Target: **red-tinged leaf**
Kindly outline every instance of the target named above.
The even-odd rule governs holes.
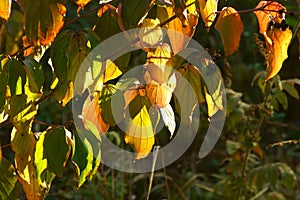
[[[0,18],[5,19],[3,20],[8,21],[9,15],[10,17],[11,7],[11,0],[0,0]]]
[[[46,1],[42,0],[20,0],[19,2],[24,11],[25,19],[25,32],[29,43],[33,46],[46,45],[52,42],[62,27],[64,23],[64,14],[66,13],[66,9],[64,5],[57,2],[57,0],[53,1],[47,0]]]
[[[106,133],[110,126],[110,125],[104,122],[102,115],[102,110],[99,105],[98,102],[98,98],[97,96],[95,97],[88,96],[84,103],[82,110],[82,120],[86,129],[89,130],[90,130],[89,124],[86,122],[88,121],[96,127],[99,134],[101,135]]]
[[[267,70],[268,74],[267,75],[266,80],[268,80],[275,76],[280,70],[285,59],[286,60],[288,56],[287,52],[289,44],[290,44],[292,37],[292,32],[289,28],[284,31],[280,29],[274,28],[267,32],[266,38],[267,56]]]
[[[188,12],[187,16],[187,20],[188,24],[184,26],[179,18],[175,18],[175,19],[168,23],[168,29],[167,34],[170,40],[171,46],[174,53],[175,54],[176,54],[181,50],[186,47],[190,39],[194,34],[195,28],[198,23],[198,16],[194,14]],[[171,7],[167,7],[168,17],[172,17],[174,14],[173,10]]]
[[[256,16],[258,20],[259,25],[260,33],[264,35],[267,31],[268,25],[271,20],[273,20],[277,22],[281,22],[281,19],[284,17],[277,11],[282,10],[287,10],[281,4],[275,1],[260,1],[256,7],[256,9],[263,8],[262,10],[253,11]]]
[[[240,17],[239,15],[234,8],[230,7],[226,7],[224,8],[223,8],[219,16],[215,25],[216,30],[220,33],[225,51],[225,55],[228,56],[234,53],[238,50],[241,36],[244,27]]]
[[[202,18],[203,22],[204,22],[206,27],[209,28],[212,24],[215,19],[216,15],[215,13],[217,10],[218,0],[198,0],[200,7],[200,11]]]

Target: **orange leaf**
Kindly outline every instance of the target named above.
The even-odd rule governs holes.
[[[102,119],[101,113],[102,109],[100,107],[98,103],[98,98],[97,96],[95,97],[88,96],[83,105],[82,112],[83,123],[86,129],[90,129],[87,124],[86,120],[90,121],[97,129],[100,135],[105,134],[108,130],[110,125],[104,122],[103,117]]]
[[[266,80],[268,80],[275,76],[280,70],[282,66],[284,60],[286,60],[288,56],[287,51],[288,51],[288,47],[291,41],[292,37],[292,32],[289,28],[284,31],[280,29],[274,28],[270,30],[269,30],[266,35],[267,59],[267,70],[268,74],[267,75]]]
[[[167,32],[174,54],[176,54],[181,50],[186,47],[190,39],[194,34],[196,25],[198,24],[198,16],[189,12],[187,15],[187,20],[188,24],[185,26],[183,25],[181,20],[177,18],[168,23],[168,30]],[[167,7],[168,16],[171,17],[174,13],[172,7]],[[189,37],[185,37],[184,35],[188,36]]]
[[[0,0],[0,18],[5,19],[3,20],[8,21],[9,15],[10,17],[11,7],[11,0]]]
[[[200,7],[200,11],[203,21],[204,22],[206,27],[209,28],[212,24],[215,19],[216,15],[215,13],[217,10],[218,0],[198,0]]]
[[[77,4],[80,8],[84,8],[84,6],[88,4],[88,3],[92,1],[90,0],[72,0],[73,2]]]
[[[172,97],[172,94],[176,86],[176,78],[174,73],[169,79],[168,82],[165,82],[161,84],[153,80],[152,80],[150,76],[147,76],[147,72],[145,75],[145,79],[147,83],[146,88],[146,94],[150,101],[152,105],[156,105],[160,108],[166,107],[170,102]]]
[[[281,19],[284,17],[277,11],[282,10],[286,10],[280,3],[273,1],[260,1],[256,7],[256,9],[264,7],[263,8],[263,10],[258,10],[253,12],[256,16],[258,20],[260,31],[261,34],[265,34],[267,30],[268,25],[271,19],[272,20],[279,22],[281,22]]]
[[[239,46],[241,35],[243,31],[243,24],[239,15],[234,8],[230,7],[224,7],[221,12],[219,16],[215,25],[216,30],[220,33],[226,56],[230,55],[234,53],[238,50]]]

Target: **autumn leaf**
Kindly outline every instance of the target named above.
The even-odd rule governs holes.
[[[162,116],[162,118],[166,127],[167,127],[170,132],[171,136],[172,137],[175,131],[176,125],[175,119],[175,115],[173,109],[170,104],[162,108],[160,108],[160,112]]]
[[[203,22],[204,22],[206,27],[209,28],[212,24],[215,19],[216,15],[215,12],[217,11],[218,1],[219,0],[198,0],[200,7],[200,13],[202,17]]]
[[[220,33],[225,51],[225,55],[228,56],[234,53],[238,50],[241,36],[244,27],[240,17],[239,15],[234,8],[230,7],[224,7],[221,12],[219,16],[215,25],[216,30]]]
[[[0,18],[5,19],[3,20],[8,21],[9,16],[10,16],[11,9],[11,5],[12,1],[11,3],[12,0],[1,0],[0,3],[1,1],[0,6]]]
[[[280,10],[286,10],[286,8],[284,7],[279,3],[275,1],[260,1],[256,7],[255,9],[263,8],[262,10],[258,10],[254,11],[254,13],[256,16],[258,20],[260,32],[261,34],[265,35],[267,31],[269,23],[272,20],[280,23],[283,18],[283,15],[278,12]]]
[[[149,115],[147,106],[145,100],[143,96],[138,96],[129,104],[135,108],[140,108],[134,116],[132,120],[129,121],[126,130],[125,138],[124,138],[126,143],[132,145],[134,150],[137,154],[136,158],[134,159],[139,159],[144,158],[150,153],[155,141],[154,138],[154,133],[152,125],[150,116]]]
[[[176,81],[175,72],[168,80],[168,81],[161,84],[151,79],[150,75],[147,75],[147,73],[145,73],[146,87],[146,94],[150,101],[152,105],[156,105],[160,108],[166,107],[170,102],[172,97],[172,94],[176,86]]]
[[[93,97],[92,96],[88,96],[83,105],[82,112],[82,120],[84,125],[87,130],[90,130],[89,123],[90,123],[95,126],[97,130],[100,135],[105,134],[108,130],[110,126],[110,125],[106,123],[103,119],[102,114],[102,110],[99,105],[97,96]]]
[[[220,79],[217,89],[210,94],[207,88],[206,87],[204,88],[206,101],[207,105],[208,113],[209,118],[210,118],[214,115],[220,110],[223,110],[223,93],[221,89],[221,87],[222,83]]]
[[[27,1],[23,0],[19,0],[20,4],[24,11],[25,19],[25,32],[29,43],[33,46],[46,45],[52,42],[62,27],[64,23],[64,16],[66,12],[66,7],[57,0],[54,1],[32,0]]]
[[[141,44],[143,47],[150,48],[156,45],[161,42],[163,38],[163,34],[162,30],[159,26],[160,22],[159,19],[153,19],[147,18],[143,20],[140,31],[139,30],[138,35],[141,41]]]
[[[281,29],[274,28],[270,30],[269,30],[266,35],[269,39],[270,40],[266,39],[267,55],[267,70],[268,74],[267,75],[266,80],[268,80],[275,76],[280,70],[284,61],[288,58],[288,54],[287,53],[289,44],[290,44],[292,37],[292,31],[288,28],[284,31]]]
[[[183,25],[181,20],[179,18],[175,18],[175,19],[168,23],[168,27],[167,34],[170,40],[171,46],[174,54],[176,54],[181,50],[186,47],[190,39],[194,34],[196,25],[198,24],[198,16],[193,13],[188,13],[187,16],[187,20],[188,24],[186,24],[186,26]],[[166,7],[168,15],[168,17],[172,17],[174,14],[172,7]]]
[[[84,6],[88,4],[88,3],[92,1],[90,0],[71,0],[78,5],[80,9],[83,8],[84,8]]]

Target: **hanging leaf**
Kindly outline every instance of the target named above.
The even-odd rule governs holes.
[[[218,1],[219,0],[198,0],[200,7],[200,11],[202,18],[203,22],[204,22],[206,27],[209,28],[212,24],[215,19],[216,15],[215,12],[217,11]]]
[[[115,7],[109,4],[107,4],[98,10],[97,16],[99,17],[97,20],[97,22],[94,28],[94,31],[98,34],[102,41],[116,34],[121,32],[121,30],[118,24],[118,19],[116,9]],[[110,27],[104,29],[103,27]]]
[[[0,147],[0,172],[1,176],[0,183],[0,198],[3,199],[7,199],[8,196],[12,193],[15,186],[17,182],[18,177],[13,166],[6,158],[2,156],[2,151]]]
[[[294,85],[295,83],[291,81],[285,80],[286,81],[282,81],[282,86],[284,91],[285,90],[288,94],[297,99],[299,99],[299,94],[297,90]]]
[[[155,1],[151,0],[123,0],[122,3],[122,7],[120,12],[122,13],[120,17],[123,19],[120,19],[123,23],[125,27],[127,30],[135,28],[137,28],[138,24],[143,17],[147,14],[149,10],[148,10],[153,3]]]
[[[149,75],[148,77],[146,72],[145,77],[146,83],[146,94],[150,101],[152,105],[155,105],[159,107],[160,108],[162,108],[166,106],[170,103],[172,96],[172,94],[176,86],[176,80],[175,73],[169,78],[168,82],[165,82],[161,84],[151,79]]]
[[[10,15],[11,9],[11,5],[12,1],[10,0],[1,0],[0,7],[0,18],[5,19],[3,20],[8,21],[8,19]]]
[[[141,25],[141,27],[142,27],[138,33],[141,43],[142,46],[146,48],[150,48],[157,45],[157,44],[161,42],[163,38],[163,34],[162,30],[159,26],[160,22],[159,19],[153,19],[148,18],[144,19]]]
[[[9,75],[7,67],[8,66],[4,64],[7,62],[7,59],[3,58],[5,59],[0,58],[0,112],[2,112],[2,109],[5,104],[6,100],[6,95],[7,87],[9,79]]]
[[[71,0],[78,5],[80,9],[84,8],[84,6],[88,4],[88,3],[92,1],[93,0]]]
[[[221,88],[221,81],[220,79],[217,89],[211,94],[209,94],[208,89],[206,87],[204,88],[206,101],[207,102],[208,116],[211,117],[219,110],[223,110],[223,94]]]
[[[19,2],[24,11],[25,19],[25,32],[29,43],[33,46],[46,45],[52,42],[62,27],[64,23],[63,19],[66,12],[66,7],[62,4],[60,4],[58,0],[53,1],[47,0],[31,0],[27,1],[21,0],[17,2]]]
[[[95,126],[99,135],[105,134],[109,128],[111,126],[103,120],[102,113],[102,109],[100,108],[98,100],[99,98],[98,96],[92,97],[93,96],[88,96],[83,105],[82,112],[82,120],[86,129],[90,131],[91,127],[89,127],[89,122],[94,126]]]
[[[115,119],[122,119],[121,117],[117,117],[115,118],[112,111],[112,104],[111,99],[114,93],[116,93],[116,89],[114,85],[108,84],[104,86],[101,92],[101,96],[99,100],[100,103],[99,104],[102,111],[101,115],[104,121],[105,122],[111,126],[115,126],[119,121],[115,121]],[[122,113],[121,110],[120,113]]]
[[[132,145],[134,150],[137,154],[135,159],[141,159],[146,157],[151,151],[152,147],[154,144],[154,134],[152,126],[151,119],[148,112],[148,106],[143,96],[138,96],[130,103],[130,107],[136,108],[140,108],[137,113],[138,114],[133,115],[130,113],[133,117],[132,121],[129,121],[126,130],[125,138],[124,138],[126,143]],[[135,105],[138,104],[140,105]]]
[[[267,37],[270,39],[266,39],[267,55],[267,75],[266,80],[268,80],[274,77],[280,70],[285,59],[286,60],[288,56],[287,52],[289,44],[290,44],[292,37],[292,32],[288,27],[287,29],[283,31],[282,29],[273,28],[267,32]]]
[[[240,17],[239,15],[234,8],[230,7],[224,7],[221,12],[219,16],[215,25],[216,30],[220,33],[225,52],[225,56],[228,56],[234,53],[238,50],[241,36],[244,27]]]
[[[260,32],[261,34],[265,35],[267,31],[269,24],[270,21],[273,21],[281,23],[283,16],[279,11],[281,10],[285,11],[287,9],[284,7],[279,3],[275,1],[260,1],[256,7],[255,9],[264,8],[259,10],[254,11],[254,13],[256,16],[258,20]]]
[[[164,120],[165,125],[168,129],[170,131],[171,137],[172,137],[175,131],[176,125],[175,119],[175,115],[173,110],[170,104],[163,108],[160,108],[160,112],[162,116],[163,122]]]
[[[174,54],[176,54],[181,50],[186,47],[190,39],[194,34],[196,25],[198,24],[198,15],[193,14],[188,12],[187,17],[187,22],[186,26],[183,25],[180,19],[176,18],[170,22],[168,24],[168,29],[167,34],[169,38]],[[168,18],[172,17],[174,14],[172,7],[167,7]]]

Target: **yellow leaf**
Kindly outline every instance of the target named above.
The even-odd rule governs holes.
[[[265,35],[266,32],[268,27],[269,22],[272,20],[280,23],[283,18],[282,14],[281,14],[277,11],[282,10],[287,10],[281,4],[275,1],[260,1],[256,7],[256,9],[264,7],[264,9],[255,11],[254,12],[258,20],[260,31],[261,34]]]
[[[204,22],[206,27],[209,28],[212,24],[215,19],[216,15],[215,13],[217,10],[218,0],[198,0],[200,7],[200,11],[203,21]]]
[[[234,53],[238,50],[241,36],[244,27],[240,17],[239,15],[234,8],[230,7],[227,7],[223,8],[219,16],[215,25],[216,30],[220,33],[226,56],[230,55]]]
[[[109,124],[105,123],[102,117],[102,110],[99,105],[98,102],[98,96],[92,97],[93,96],[88,96],[83,105],[82,112],[82,120],[84,125],[87,130],[90,130],[89,123],[86,122],[88,121],[94,125],[97,129],[99,134],[101,135],[106,133],[108,130],[110,126]]]
[[[188,12],[187,16],[187,20],[188,24],[185,26],[183,25],[181,20],[177,18],[176,18],[170,22],[169,21],[167,34],[168,35],[174,54],[176,54],[181,50],[186,47],[190,39],[194,34],[196,25],[198,24],[198,15],[193,14]],[[172,7],[167,7],[168,17],[170,17],[174,15],[174,13]]]
[[[144,19],[140,30],[138,34],[141,41],[142,46],[148,48],[156,45],[161,42],[163,38],[163,34],[162,30],[159,26],[160,22],[159,19],[153,19],[148,18]]]
[[[137,154],[136,158],[137,160],[143,158],[144,158],[150,153],[155,140],[154,139],[154,134],[151,121],[146,105],[144,105],[140,111],[133,119],[133,120],[129,122],[126,133],[125,138],[124,137],[126,143],[132,145],[134,150]]]
[[[104,79],[103,83],[105,83],[110,80],[114,79],[121,75],[122,75],[122,73],[120,69],[110,60],[108,59],[106,62],[106,68],[104,74]]]
[[[10,17],[11,7],[11,0],[0,0],[0,18],[5,19],[3,20],[8,21],[9,15]]]
[[[176,86],[176,81],[175,72],[168,80],[168,81],[161,84],[151,79],[150,75],[147,75],[147,73],[145,73],[146,87],[146,94],[150,101],[152,105],[156,105],[160,108],[166,107],[170,102],[172,97],[172,94]]]
[[[71,0],[79,6],[79,8],[84,8],[84,6],[88,4],[88,3],[92,1],[90,0]]]
[[[215,114],[216,114],[218,110],[223,110],[223,95],[221,89],[221,79],[218,86],[218,88],[212,93],[214,94],[209,94],[206,87],[204,88],[208,111],[208,116],[211,117]]]
[[[289,44],[290,44],[292,37],[292,31],[288,28],[284,31],[280,29],[274,28],[270,30],[267,33],[266,37],[270,38],[268,39],[270,40],[266,39],[267,55],[267,70],[268,74],[267,75],[266,80],[268,80],[275,76],[280,70],[285,59],[286,60],[288,56],[287,52]]]

